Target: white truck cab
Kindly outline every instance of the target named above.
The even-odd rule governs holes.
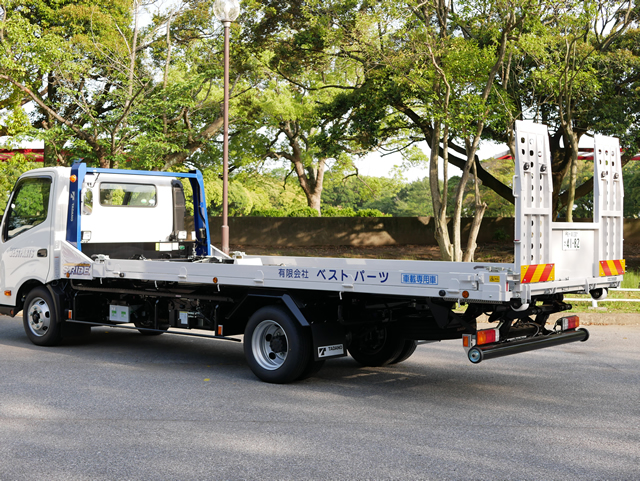
[[[55,242],[56,220],[60,229],[62,225],[55,213],[59,201],[65,205],[59,207],[61,212],[65,211],[67,199],[60,176],[62,172],[56,169],[37,169],[22,176],[17,183],[8,202],[2,222],[0,244],[0,284],[3,290],[2,304],[14,307],[20,288],[25,285],[46,284],[52,280],[53,246]]]

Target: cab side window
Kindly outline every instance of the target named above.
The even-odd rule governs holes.
[[[9,206],[2,232],[4,241],[11,239],[24,232],[42,223],[46,220],[48,213],[51,184],[51,178],[27,178],[20,181],[16,187],[14,195]]]
[[[155,207],[157,202],[157,197],[156,186],[148,184],[110,183],[102,183],[100,186],[100,203],[102,206],[135,207]]]

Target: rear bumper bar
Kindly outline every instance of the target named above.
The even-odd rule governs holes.
[[[585,342],[589,337],[589,333],[586,329],[580,328],[579,329],[530,338],[521,340],[475,346],[468,350],[468,357],[471,362],[475,364],[485,360],[539,349],[580,341]]]

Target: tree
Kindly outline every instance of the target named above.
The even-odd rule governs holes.
[[[114,56],[115,66],[135,64],[135,44],[128,56],[132,62],[125,62],[126,33],[121,30],[131,19],[129,5],[124,1],[93,4],[67,1],[59,2],[35,1],[25,3],[8,1],[4,8],[4,20],[1,27],[0,43],[3,53],[0,65],[0,80],[3,84],[3,90],[10,94],[3,100],[20,99],[21,104],[28,100],[36,105],[33,123],[45,139],[45,162],[55,159],[66,162],[62,147],[73,139],[91,149],[101,166],[106,166],[109,152],[117,157],[119,150],[115,133],[126,125],[126,113],[130,108],[134,96],[132,92],[124,102],[125,115],[117,115],[111,123],[111,131],[99,130],[95,119],[113,116],[114,100],[110,94],[111,86],[123,78],[105,80],[103,73],[123,73],[114,67],[110,72],[105,64],[100,65],[98,60],[105,57],[104,49]]]
[[[581,184],[575,182],[579,142],[584,135],[596,132],[620,137],[626,150],[623,156],[623,164],[636,153],[639,145],[634,121],[638,114],[638,93],[636,87],[638,80],[637,57],[637,11],[630,1],[612,2],[599,0],[590,2],[550,2],[539,24],[524,32],[505,65],[504,74],[499,82],[504,100],[512,119],[530,119],[547,124],[550,129],[553,189],[553,210],[555,215],[566,206],[570,197],[577,199],[591,192],[593,187],[593,177]],[[507,142],[515,158],[513,126],[508,124],[505,129],[488,127],[485,131],[488,137],[500,142]],[[563,182],[568,175],[569,183]]]
[[[329,153],[318,148],[317,139],[323,130],[314,111],[318,96],[300,87],[271,78],[271,82],[257,92],[253,100],[255,104],[255,118],[264,131],[265,142],[262,157],[285,161],[290,164],[307,199],[308,206],[320,213],[321,199],[325,172]]]
[[[249,171],[241,172],[231,178],[229,189],[229,211],[231,216],[244,216],[248,215],[265,216],[287,216],[292,212],[300,211],[306,207],[305,197],[299,186],[291,183],[283,185],[283,180],[286,172],[277,169],[264,174]],[[222,181],[214,169],[208,169],[203,171],[206,198],[209,202],[208,211],[213,215],[220,215],[222,211]],[[186,180],[183,184],[185,191],[185,195],[188,200],[192,199],[191,185]],[[186,203],[192,211],[191,202]]]
[[[18,154],[0,163],[0,211],[4,212],[13,188],[19,177],[25,172],[38,167],[37,163],[31,161],[22,154]]]
[[[504,191],[509,189],[484,171],[475,155],[486,124],[494,126],[506,123],[496,107],[500,101],[494,86],[514,39],[529,19],[538,14],[538,9],[527,2],[488,2],[476,7],[476,3],[457,2],[455,12],[452,3],[436,2],[408,2],[408,8],[389,1],[363,5],[337,17],[336,40],[329,43],[328,54],[340,58],[348,58],[360,65],[364,76],[353,89],[342,94],[327,111],[335,117],[349,113],[351,121],[349,127],[354,138],[363,147],[375,147],[388,142],[410,144],[418,140],[425,140],[431,148],[430,171],[430,187],[436,224],[436,235],[444,259],[469,260],[473,258],[476,236],[485,206],[476,190],[475,220],[464,258],[461,247],[460,220],[465,187],[472,172]],[[438,169],[438,157],[443,157],[445,166],[451,161],[461,167],[463,174],[456,191],[453,226],[453,240],[449,240],[446,219],[448,176],[446,170],[441,177]],[[322,8],[340,11],[336,4],[324,2]],[[441,188],[439,178],[445,179]]]
[[[195,163],[203,167],[221,170],[221,151],[217,145],[217,138],[223,123],[222,111],[223,85],[222,51],[220,23],[213,19],[212,0],[202,2],[186,1],[175,6],[174,10],[156,15],[148,31],[162,31],[165,35],[157,37],[147,45],[156,76],[161,73],[162,83],[158,82],[155,89],[141,108],[137,119],[141,132],[132,147],[132,152],[139,165],[149,168],[169,170],[187,161]],[[247,69],[247,59],[236,39],[240,34],[241,26],[235,21],[231,26],[232,31],[231,54],[231,119],[235,116],[236,98],[241,96],[251,88],[251,78]],[[236,165],[232,164],[230,169],[236,169]]]
[[[409,211],[413,212],[412,206],[430,208],[430,202],[421,202],[425,199],[418,200],[404,193],[410,186],[406,185],[404,181],[398,178],[371,177],[354,174],[345,175],[345,171],[338,169],[331,169],[325,178],[325,187],[323,191],[323,207],[331,207],[346,208],[355,210],[377,209],[386,214],[401,215]],[[431,215],[422,208],[422,213],[412,213],[403,215]],[[417,192],[429,188],[422,183],[421,188],[415,188]],[[405,204],[411,203],[410,207]]]
[[[282,160],[289,164],[307,198],[308,206],[320,213],[324,178],[328,160],[342,165],[350,164],[352,154],[361,153],[353,149],[348,136],[340,135],[341,126],[349,122],[348,116],[324,116],[323,106],[331,103],[343,88],[352,84],[357,77],[353,63],[339,59],[313,55],[312,51],[323,46],[332,20],[328,17],[318,17],[303,4],[285,5],[278,1],[266,1],[250,6],[249,19],[258,19],[245,25],[246,44],[260,66],[259,70],[262,80],[249,98],[251,103],[247,108],[249,118],[254,124],[247,131],[261,130],[264,140],[258,147],[263,150],[258,157]],[[286,11],[280,15],[285,21],[274,22],[274,9]],[[297,27],[302,22],[308,25],[308,29],[300,32]]]
[[[558,212],[564,205],[568,205],[567,220],[572,221],[573,204],[576,196],[576,181],[580,139],[589,131],[599,130],[593,100],[615,105],[620,103],[620,97],[603,87],[616,76],[607,57],[620,55],[616,46],[626,35],[634,20],[632,1],[614,2],[593,0],[584,2],[558,4],[544,25],[544,29],[528,33],[519,44],[524,55],[519,62],[513,62],[524,81],[512,90],[520,98],[513,103],[521,108],[515,115],[523,117],[531,114],[551,126],[552,172],[555,198],[554,211]],[[563,180],[568,174],[569,180],[564,196],[560,196]],[[587,185],[589,189],[582,189],[582,196],[592,188],[592,178]]]
[[[212,35],[208,13],[211,2],[201,2],[156,17],[151,25],[143,28],[139,22],[141,3],[137,0],[86,4],[82,2],[8,2],[0,42],[4,54],[0,66],[0,80],[7,104],[17,93],[37,105],[32,124],[49,151],[52,147],[57,160],[66,163],[70,157],[81,157],[102,167],[113,167],[135,159],[135,165],[148,168],[167,169],[184,161],[212,140],[222,125],[220,103],[221,97],[218,35]]]
[[[624,204],[624,217],[639,218],[640,216],[640,162],[630,162],[623,170],[624,189],[625,193]]]
[[[479,188],[482,200],[487,204],[485,212],[485,217],[509,217],[513,216],[513,205],[477,180],[477,178],[473,178],[470,185],[468,184],[465,190],[462,208],[462,213],[463,217],[472,217],[475,207],[475,194],[476,182],[480,183]],[[514,171],[514,165],[512,159],[489,159],[482,161],[483,167],[494,175],[499,181],[509,185],[513,179]],[[452,215],[454,211],[454,199],[449,199],[447,210],[448,215]],[[449,183],[454,190],[457,186],[460,178],[456,176],[449,179]]]

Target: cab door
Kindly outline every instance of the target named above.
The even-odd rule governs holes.
[[[51,247],[53,210],[50,205],[52,200],[53,178],[48,175],[22,177],[16,185],[3,217],[0,238],[0,305],[15,306],[18,290],[25,281],[38,280],[43,284],[47,282],[52,256]]]

